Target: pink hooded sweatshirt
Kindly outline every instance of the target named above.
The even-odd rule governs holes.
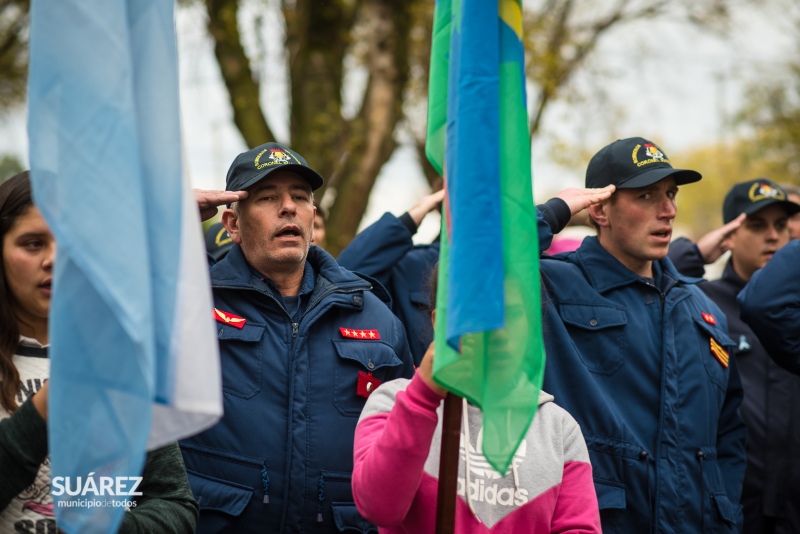
[[[465,411],[462,426],[455,533],[601,533],[597,501],[587,449],[578,424],[567,412],[553,403],[551,395],[541,392],[536,416],[516,453],[508,473],[501,475],[492,469],[482,455],[482,419],[480,410],[470,404]],[[354,450],[353,493],[358,510],[383,533],[434,533],[435,525],[441,433],[440,418],[443,398],[416,375],[412,380],[398,379],[381,385],[368,399],[356,429]]]

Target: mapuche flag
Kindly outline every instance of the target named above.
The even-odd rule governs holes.
[[[521,4],[519,0],[438,0],[435,8],[429,96],[427,155],[432,164],[444,175],[446,191],[439,268],[435,338],[434,378],[438,383],[482,408],[484,427],[482,449],[487,460],[499,473],[505,473],[535,414],[544,371],[537,224],[532,192],[530,141],[526,104]]]
[[[213,320],[209,277],[197,207],[182,171],[174,1],[166,0],[38,0],[32,2],[29,96],[30,163],[35,201],[58,241],[50,317],[51,387],[49,397],[49,437],[52,478],[65,477],[64,486],[84,488],[80,495],[55,494],[57,527],[68,533],[116,532],[126,510],[120,505],[132,490],[129,478],[141,475],[145,451],[196,433],[217,422],[223,410],[218,349]],[[107,487],[100,490],[101,506],[88,506],[107,479],[122,481],[111,496]]]

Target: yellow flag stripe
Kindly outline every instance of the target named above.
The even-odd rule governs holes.
[[[521,6],[518,0],[500,0],[499,7],[499,13],[500,19],[504,21],[515,33],[520,40],[522,40],[522,11]]]

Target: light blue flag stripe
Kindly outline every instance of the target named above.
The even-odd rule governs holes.
[[[504,301],[502,297],[504,290],[503,245],[500,199],[500,121],[498,105],[485,105],[499,102],[499,25],[489,22],[498,20],[498,0],[454,0],[452,4],[453,23],[451,36],[447,122],[446,176],[450,211],[451,255],[448,288],[447,340],[453,348],[458,348],[459,339],[463,334],[495,330],[504,326]]]
[[[173,365],[168,356],[173,320],[181,219],[180,142],[177,97],[177,69],[171,0],[35,0],[32,4],[29,109],[30,156],[35,199],[58,241],[50,324],[51,340],[50,444],[52,477],[68,477],[74,490],[78,477],[125,476],[140,475],[150,428],[152,401],[171,402]],[[58,527],[66,532],[114,532],[119,526],[124,509],[117,507],[58,506],[92,498],[92,494],[55,496]]]

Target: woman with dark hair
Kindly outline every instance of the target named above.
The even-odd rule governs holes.
[[[55,240],[37,208],[33,205],[29,175],[25,171],[0,184],[0,325],[0,532],[56,532],[50,484],[47,432],[47,404],[49,368],[48,347],[48,325],[53,266],[56,252]],[[198,512],[197,504],[192,496],[178,446],[173,444],[148,453],[139,489],[140,495],[125,513],[120,532],[193,533]]]

